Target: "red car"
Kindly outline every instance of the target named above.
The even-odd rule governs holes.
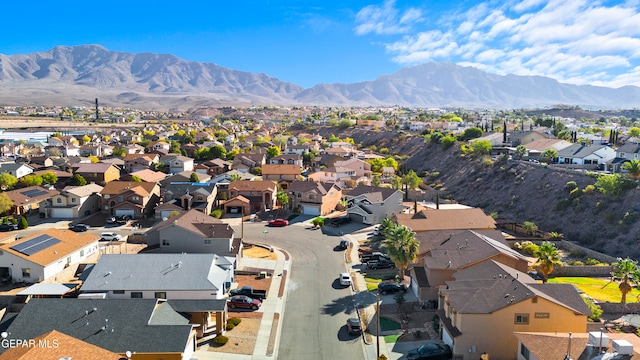
[[[282,219],[278,218],[280,219],[270,220],[268,221],[269,226],[274,227],[281,227],[288,226],[289,224],[288,220]]]
[[[261,305],[260,301],[244,295],[237,295],[229,298],[227,302],[228,306],[233,309],[238,308],[244,308],[248,309],[257,310]]]

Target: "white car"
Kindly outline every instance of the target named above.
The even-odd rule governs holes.
[[[341,273],[339,277],[339,279],[340,285],[345,286],[350,286],[352,281],[350,275],[347,273]]]
[[[118,241],[122,239],[122,237],[121,235],[114,232],[105,232],[101,233],[101,241]]]

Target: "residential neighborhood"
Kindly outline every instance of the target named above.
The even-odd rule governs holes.
[[[556,228],[540,229],[528,219],[510,218],[455,199],[436,169],[415,172],[408,155],[372,144],[366,146],[349,136],[360,131],[383,136],[401,134],[408,147],[447,150],[445,137],[455,145],[456,156],[485,167],[496,167],[496,177],[515,177],[516,187],[525,177],[515,167],[526,166],[556,174],[576,173],[636,180],[640,175],[639,144],[631,137],[618,138],[622,125],[609,129],[611,141],[598,140],[576,119],[547,118],[526,123],[487,111],[460,117],[444,110],[378,109],[270,108],[220,109],[217,117],[155,120],[165,115],[136,113],[128,128],[105,126],[89,132],[52,129],[45,137],[21,142],[3,138],[0,157],[0,184],[3,210],[0,241],[1,331],[10,339],[58,340],[72,355],[77,348],[101,358],[160,359],[227,359],[288,358],[304,352],[308,336],[324,346],[321,357],[411,359],[421,346],[436,344],[445,359],[545,359],[545,343],[563,344],[576,338],[571,357],[590,351],[593,332],[605,332],[610,343],[596,345],[625,355],[640,354],[640,343],[615,330],[626,326],[616,306],[638,308],[635,304],[601,305],[577,286],[556,279],[593,276],[618,281],[611,277],[620,259],[567,240]],[[565,181],[561,190],[574,210],[580,200],[601,187]],[[0,359],[39,357],[38,349],[0,348]],[[635,212],[628,212],[619,222],[632,224]],[[536,201],[535,193],[525,200],[514,195],[511,202]],[[587,258],[603,262],[598,266],[585,265]],[[561,260],[585,253],[583,260]],[[551,187],[551,183],[540,183],[540,192]],[[477,191],[488,185],[477,179]],[[238,118],[224,117],[225,110]]]

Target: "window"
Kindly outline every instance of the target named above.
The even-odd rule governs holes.
[[[113,290],[112,293],[115,294],[123,294],[126,292],[123,290]]]
[[[166,292],[154,292],[156,293],[154,295],[156,299],[166,299]]]
[[[210,245],[212,244],[212,240],[210,239],[204,239],[204,245]]]
[[[529,322],[529,314],[515,314],[515,324],[528,324]]]
[[[300,198],[301,198],[301,193],[297,193],[297,197]]]
[[[625,158],[626,157],[626,153],[622,152],[621,151],[620,156],[621,158]]]
[[[530,358],[530,352],[528,348],[523,344],[521,344],[520,354],[525,358],[523,359],[529,360]]]
[[[66,263],[69,264],[71,263],[71,257],[67,257],[66,259]]]
[[[540,319],[549,319],[550,315],[549,313],[537,313],[536,311],[535,316],[535,318]]]
[[[131,292],[131,298],[143,298],[142,293],[143,292]]]
[[[80,256],[83,257],[84,255],[84,250],[83,248],[80,252]]]
[[[30,278],[31,276],[30,272],[30,268],[22,268],[22,277],[26,278]]]
[[[537,297],[533,297],[531,300],[532,303],[537,303],[538,298]]]
[[[61,204],[62,202],[62,200],[59,196],[56,200],[57,205],[58,204]]]
[[[75,203],[76,202],[76,198],[71,198],[71,203]]]
[[[162,246],[169,246],[170,244],[170,243],[168,239],[163,239],[162,242]]]

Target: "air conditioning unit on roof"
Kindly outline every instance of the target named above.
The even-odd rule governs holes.
[[[633,355],[633,345],[628,341],[623,339],[619,339],[617,340],[613,340],[613,350],[619,354],[622,355]]]
[[[597,332],[589,332],[589,342],[592,346],[601,347],[608,347],[609,339],[608,334],[603,332],[599,332],[595,331]]]

